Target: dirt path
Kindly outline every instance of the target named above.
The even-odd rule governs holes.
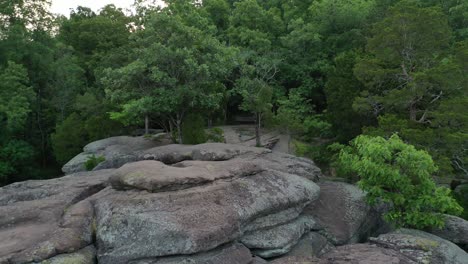
[[[232,126],[222,126],[219,128],[223,129],[224,133],[225,140],[227,144],[237,144],[241,143],[240,139],[238,134]]]
[[[278,152],[286,153],[291,154],[289,149],[288,147],[288,143],[290,139],[290,135],[286,135],[283,134],[279,135],[279,140],[275,145],[272,150]]]

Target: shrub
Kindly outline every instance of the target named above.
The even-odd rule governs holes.
[[[204,127],[205,122],[202,116],[198,114],[189,114],[184,120],[184,121],[182,125],[182,139],[184,144],[199,144],[207,142],[207,138]]]
[[[315,137],[327,138],[332,137],[332,125],[329,123],[320,119],[323,118],[319,115],[314,115],[316,116],[307,117],[304,121],[304,128],[307,139],[310,140]]]
[[[95,156],[94,154],[92,155],[91,155],[85,163],[84,165],[87,171],[90,171],[94,169],[97,165],[105,160],[104,156]]]
[[[443,213],[458,215],[464,210],[451,196],[449,188],[437,187],[431,176],[437,169],[431,157],[426,151],[416,150],[414,146],[405,143],[395,134],[387,140],[381,137],[374,137],[361,135],[351,142],[351,146],[343,149],[339,156],[339,164],[344,171],[358,175],[360,179],[358,183],[361,189],[367,192],[367,197],[370,204],[381,202],[388,203],[392,206],[384,216],[386,220],[393,223],[398,227],[409,227],[421,229],[428,227],[444,227]]]
[[[87,142],[87,134],[84,128],[84,123],[81,117],[77,113],[73,113],[65,119],[61,124],[57,124],[55,132],[51,136],[52,145],[56,159],[60,164],[64,164],[82,151],[83,146],[85,146]]]
[[[215,142],[219,142],[221,143],[225,142],[224,136],[224,132],[221,128],[215,127],[209,130],[207,134],[207,141]]]

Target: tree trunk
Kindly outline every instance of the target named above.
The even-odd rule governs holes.
[[[212,128],[213,121],[211,116],[210,118],[209,116],[208,121],[208,128]]]
[[[170,136],[174,144],[175,142],[176,144],[176,138],[174,136],[174,124],[172,119],[170,119],[169,122],[169,130]]]
[[[257,147],[261,147],[261,137],[260,133],[261,123],[261,118],[260,114],[257,113],[256,116],[256,125],[255,129],[256,139],[256,145]]]
[[[148,135],[149,133],[149,119],[148,115],[145,115],[145,135]]]
[[[180,115],[177,115],[177,121],[176,121],[178,136],[178,142],[179,144],[183,144],[182,135],[181,123],[181,119]]]
[[[410,119],[412,121],[417,121],[417,110],[414,104],[411,104],[409,109]]]

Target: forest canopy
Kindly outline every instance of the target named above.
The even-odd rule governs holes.
[[[92,141],[110,136],[127,134],[136,128],[161,128],[172,133],[175,142],[184,143],[183,130],[196,120],[207,125],[229,124],[236,114],[252,115],[258,127],[276,126],[296,136],[298,150],[325,167],[332,167],[337,155],[335,143],[346,144],[361,134],[389,139],[396,133],[402,141],[429,153],[435,163],[434,176],[452,179],[468,179],[468,2],[455,0],[239,0],[167,0],[164,7],[152,6],[136,0],[134,13],[128,13],[110,4],[96,12],[84,6],[72,10],[69,17],[50,14],[48,0],[12,0],[0,2],[0,185],[28,179],[55,177],[60,174],[59,167],[80,152],[83,146]]]

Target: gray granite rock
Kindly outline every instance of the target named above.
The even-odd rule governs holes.
[[[371,238],[370,241],[378,246],[395,250],[406,256],[413,261],[417,263],[446,264],[464,264],[468,263],[468,254],[456,245],[451,242],[434,235],[422,231],[410,229],[399,229],[393,232],[381,235],[376,238]]]
[[[465,220],[459,217],[454,216],[450,215],[445,215],[446,219],[445,221],[445,225],[442,229],[434,228],[431,229],[430,232],[431,233],[459,245],[464,246],[468,246],[468,221]]]
[[[208,184],[171,192],[149,193],[145,191],[133,190],[122,191],[110,189],[100,192],[104,194],[94,201],[96,210],[97,224],[98,259],[100,263],[125,263],[130,260],[146,258],[155,258],[170,255],[192,254],[213,249],[221,245],[240,238],[245,233],[247,229],[251,230],[251,224],[258,219],[267,219],[268,214],[274,214],[292,208],[303,207],[318,197],[319,189],[315,183],[296,175],[282,173],[277,171],[264,171],[251,176],[231,179],[214,181]]]
[[[285,254],[290,251],[293,246],[297,243],[303,234],[317,227],[315,220],[309,216],[302,216],[290,222],[277,226],[271,228],[258,230],[251,232],[245,234],[240,240],[246,246],[253,249],[253,253],[264,258],[269,258]]]
[[[324,182],[319,184],[321,190],[319,199],[312,203],[305,209],[305,213],[314,217],[323,228],[322,234],[330,240],[335,245],[342,245],[350,243],[362,242],[366,240],[374,230],[378,229],[379,225],[381,224],[380,215],[371,208],[367,203],[365,199],[365,193],[355,186],[350,184],[339,182]]]

